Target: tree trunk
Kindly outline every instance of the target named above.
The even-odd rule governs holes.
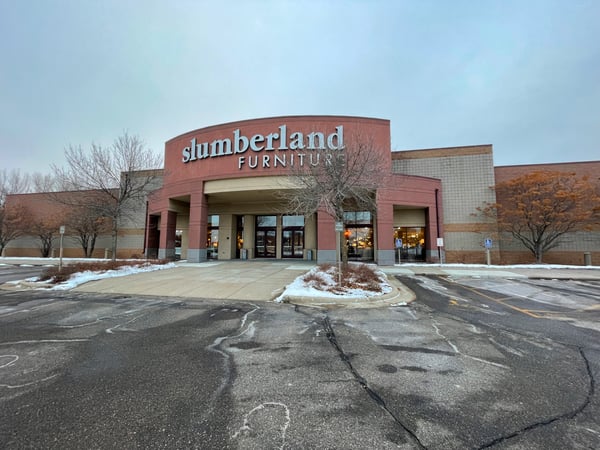
[[[348,263],[348,246],[347,246],[345,237],[343,232],[339,233],[340,237],[341,254],[342,264],[345,267]]]
[[[93,254],[95,247],[95,243],[97,236],[95,234],[90,237],[89,248],[89,254],[87,257],[91,258],[93,255]]]
[[[540,245],[536,245],[535,249],[535,253],[536,263],[538,264],[542,264],[543,251],[542,250]]]
[[[117,245],[118,233],[117,218],[113,217],[112,222],[112,258],[111,258],[114,262],[116,259]]]

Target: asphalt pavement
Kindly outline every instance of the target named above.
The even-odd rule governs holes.
[[[528,273],[512,268],[401,266],[384,268],[391,280],[397,277],[419,298],[408,307],[391,305],[361,310],[346,308],[319,309],[264,301],[312,265],[277,261],[179,264],[177,268],[125,277],[93,282],[69,292],[34,290],[0,292],[0,448],[141,448],[288,449],[293,448],[376,449],[600,448],[598,381],[600,377],[600,342],[597,269],[562,269]],[[254,301],[244,287],[255,286]],[[220,290],[222,298],[209,298]]]

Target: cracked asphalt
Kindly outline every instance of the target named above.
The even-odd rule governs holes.
[[[0,293],[0,448],[73,448],[328,449],[505,449],[600,448],[600,405],[597,382],[600,371],[600,284],[590,281],[514,280],[412,276],[400,278],[418,297],[410,306],[360,310],[338,309],[328,311],[282,304],[41,291]]]

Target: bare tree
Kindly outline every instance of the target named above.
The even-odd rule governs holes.
[[[8,171],[5,169],[0,170],[0,206],[4,206],[6,200],[6,196],[10,194],[15,194],[27,192],[30,186],[30,176],[27,174],[22,174],[19,169],[15,169]]]
[[[0,255],[2,255],[4,250],[8,243],[22,236],[29,230],[31,223],[30,224],[31,212],[25,207],[19,203],[0,205]]]
[[[346,145],[340,149],[329,149],[311,151],[302,160],[296,158],[297,163],[291,170],[290,175],[280,194],[284,201],[288,212],[308,217],[322,209],[337,222],[343,222],[345,211],[368,211],[375,217],[377,208],[376,191],[383,185],[390,170],[382,152],[375,148],[374,138],[358,133],[348,136]],[[346,246],[340,243],[343,253],[343,262],[347,262]],[[340,232],[339,239],[343,238]]]
[[[81,146],[69,146],[65,151],[67,166],[63,168],[53,167],[60,185],[71,190],[87,190],[95,192],[77,205],[86,207],[100,216],[109,218],[111,222],[112,248],[112,258],[116,259],[118,234],[120,222],[134,211],[137,207],[141,207],[148,191],[155,188],[155,184],[160,176],[159,168],[162,164],[162,157],[146,148],[144,143],[138,136],[132,136],[125,132],[122,136],[118,137],[110,147],[105,148],[97,144],[92,144],[89,151],[84,151]]]
[[[30,191],[40,193],[53,192],[63,190],[59,183],[60,182],[55,175],[51,174],[45,174],[38,172],[34,172],[30,177]]]
[[[10,170],[2,169],[0,172],[0,256],[10,241],[14,240],[23,235],[28,228],[30,215],[26,208],[21,205],[17,202],[11,202],[7,205],[7,196],[11,194],[17,194],[26,192],[29,188],[30,183],[30,179],[27,174],[23,174],[17,169]]]
[[[65,222],[66,227],[74,233],[74,238],[80,245],[86,258],[92,257],[94,251],[97,238],[100,234],[108,232],[111,228],[110,220],[102,215],[102,211],[95,210],[91,207],[85,205],[73,208],[67,216]]]
[[[41,256],[45,258],[50,256],[51,254],[55,238],[60,226],[60,215],[47,215],[42,218],[33,221],[31,228],[34,234],[38,237],[39,241],[38,245],[41,253]]]

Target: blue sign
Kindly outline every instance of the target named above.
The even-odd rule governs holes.
[[[485,241],[485,248],[487,249],[491,249],[493,244],[492,239],[488,238],[486,238]]]
[[[398,238],[396,240],[396,245],[395,243],[396,248],[402,248],[402,239]]]

